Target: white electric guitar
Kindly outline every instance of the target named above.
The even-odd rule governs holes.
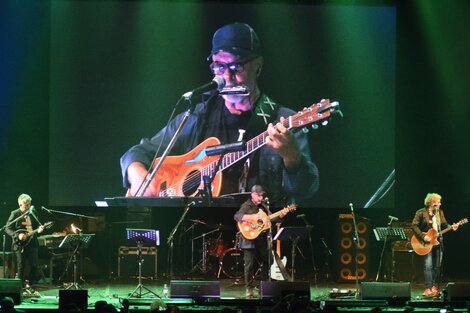
[[[282,281],[280,280],[285,280],[285,279],[278,265],[274,256],[273,257],[273,262],[270,269],[270,275],[272,279]],[[276,240],[276,253],[280,258],[281,256],[281,251],[280,240]],[[287,263],[287,259],[285,255],[281,261],[284,267],[285,267]],[[279,231],[280,225],[280,223],[277,223],[277,231]]]

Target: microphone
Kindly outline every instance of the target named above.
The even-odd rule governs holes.
[[[43,206],[41,206],[41,209],[45,210],[46,212],[51,213],[50,210]]]
[[[223,78],[219,76],[215,76],[213,80],[212,81],[193,90],[185,93],[183,96],[186,100],[190,100],[193,96],[198,96],[210,91],[217,89],[222,89],[225,85],[226,84],[224,79]]]
[[[351,203],[349,203],[350,208],[353,213],[354,213],[354,211],[353,204]]]
[[[390,216],[389,214],[388,218],[392,221],[395,221],[393,220],[398,221],[398,218],[393,216]]]
[[[25,214],[24,212],[25,216],[32,214],[34,209],[34,206],[31,206],[27,212],[26,210]]]
[[[267,197],[263,199],[262,202],[267,205],[270,205],[269,198]]]
[[[303,218],[307,215],[305,214],[299,214],[301,215],[297,215],[296,218]]]
[[[223,145],[218,145],[212,146],[205,148],[206,157],[207,156],[211,156],[223,154],[231,152],[235,152],[245,150],[246,148],[246,142],[244,141],[239,141],[241,142],[237,142]]]

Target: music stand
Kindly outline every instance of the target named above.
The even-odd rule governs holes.
[[[151,246],[156,246],[160,244],[159,235],[159,231],[150,229],[142,229],[126,228],[127,235],[127,239],[131,241],[136,243],[137,247],[138,274],[138,285],[130,295],[130,297],[141,298],[145,295],[150,294],[157,297],[161,298],[160,296],[146,287],[142,283],[142,265],[143,261],[142,254],[142,248],[144,245]],[[145,290],[144,294],[141,290]]]
[[[59,245],[59,248],[64,248],[73,249],[72,255],[67,264],[70,264],[71,260],[73,264],[73,284],[67,287],[66,290],[73,288],[77,290],[81,288],[77,281],[77,259],[78,251],[83,248],[87,248],[90,244],[91,240],[95,234],[69,234],[65,236],[65,237]]]
[[[272,240],[292,241],[292,247],[291,251],[292,265],[291,273],[292,281],[294,281],[295,263],[295,250],[297,246],[299,240],[303,237],[307,236],[310,230],[306,227],[281,227]]]
[[[375,237],[377,241],[384,241],[381,254],[379,262],[379,265],[376,277],[376,281],[378,281],[380,275],[380,271],[382,267],[382,263],[385,249],[388,242],[404,240],[408,240],[405,232],[403,228],[388,226],[390,227],[378,227],[373,230]],[[391,280],[393,283],[394,277],[394,255],[393,254],[392,267]]]

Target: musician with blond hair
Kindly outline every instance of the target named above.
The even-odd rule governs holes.
[[[449,225],[445,217],[444,212],[440,207],[441,207],[442,196],[436,193],[428,193],[424,200],[425,207],[416,211],[416,213],[412,222],[412,228],[415,236],[422,243],[431,247],[431,242],[435,241],[436,243],[428,253],[424,255],[424,271],[425,289],[422,295],[425,297],[435,297],[439,295],[439,291],[438,287],[439,283],[439,278],[443,253],[442,231],[450,228],[455,231],[458,228],[459,224]]]

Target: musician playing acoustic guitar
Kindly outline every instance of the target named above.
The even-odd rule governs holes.
[[[270,265],[268,262],[268,230],[260,226],[261,230],[249,238],[256,237],[253,239],[247,239],[242,235],[240,239],[240,247],[244,253],[244,276],[247,298],[253,298],[255,285],[254,278],[254,271],[256,259],[259,263],[261,272],[261,280],[264,281],[268,280],[268,269]],[[240,229],[244,222],[253,223],[253,215],[261,211],[264,213],[269,214],[265,198],[266,193],[261,185],[254,185],[251,190],[251,195],[249,199],[241,205],[240,209],[235,213],[234,218],[238,223]],[[284,212],[280,212],[278,219],[284,217],[285,213]],[[239,230],[243,233],[243,229]]]
[[[8,235],[12,237],[12,250],[16,252],[17,272],[16,276],[22,280],[25,291],[29,294],[34,294],[34,289],[33,291],[29,283],[33,283],[39,275],[38,254],[38,238],[34,235],[27,235],[32,232],[37,233],[43,232],[44,228],[35,218],[34,208],[31,205],[32,198],[26,194],[21,194],[18,198],[18,202],[19,208],[11,212],[10,216],[7,222],[7,226],[5,230]],[[29,267],[29,273],[25,272],[26,267]]]
[[[425,207],[417,211],[412,222],[412,228],[415,236],[424,243],[430,243],[435,239],[442,244],[433,245],[430,252],[424,255],[424,271],[425,289],[422,296],[429,297],[435,297],[439,294],[438,287],[438,283],[443,253],[442,242],[442,238],[438,236],[441,231],[450,227],[454,231],[458,229],[459,224],[449,225],[444,215],[444,211],[440,209],[442,197],[436,193],[428,193],[424,201]],[[432,233],[438,234],[436,239],[432,236],[428,235]],[[429,231],[432,229],[437,232]]]
[[[143,195],[160,197],[173,196],[195,196],[200,188],[201,175],[211,176],[212,172],[201,173],[201,167],[208,165],[203,161],[212,158],[217,161],[218,156],[205,156],[205,148],[212,145],[233,143],[251,140],[266,132],[260,140],[246,145],[251,154],[242,156],[229,167],[223,164],[223,179],[216,176],[213,182],[212,196],[249,191],[254,184],[262,184],[270,194],[272,203],[282,206],[293,198],[296,203],[313,195],[319,187],[318,169],[312,160],[306,132],[300,131],[292,131],[288,124],[289,118],[297,112],[279,105],[259,89],[258,79],[263,69],[263,58],[259,38],[253,29],[245,23],[236,23],[223,26],[214,33],[211,52],[208,59],[214,80],[223,80],[225,86],[222,90],[191,96],[191,102],[197,105],[186,121],[173,148],[150,185]],[[128,196],[139,196],[139,187],[146,179],[147,170],[158,162],[151,163],[160,145],[159,157],[168,145],[185,113],[181,113],[151,139],[142,139],[140,143],[130,148],[121,158],[121,167],[124,187],[128,189]],[[309,125],[307,119],[302,125]]]

